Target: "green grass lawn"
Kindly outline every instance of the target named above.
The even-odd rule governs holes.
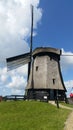
[[[73,108],[73,104],[68,104],[70,103],[67,104],[63,102],[61,102],[59,103],[65,106]]]
[[[64,126],[64,122],[65,122],[68,116],[71,111],[69,110],[62,109],[58,109],[54,106],[48,103],[33,101],[11,101],[7,102],[1,102],[0,105],[0,130],[63,130]]]

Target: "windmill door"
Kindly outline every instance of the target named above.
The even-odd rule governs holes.
[[[54,100],[54,90],[52,88],[50,91],[50,100]]]

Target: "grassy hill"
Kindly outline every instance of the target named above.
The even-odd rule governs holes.
[[[0,130],[63,130],[64,126],[64,123],[67,117],[70,112],[70,110],[60,109],[62,108],[58,109],[54,106],[53,106],[50,104],[42,102],[32,101],[10,101],[8,102],[1,102],[0,105]]]

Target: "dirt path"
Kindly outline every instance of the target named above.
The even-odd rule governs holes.
[[[73,108],[68,107],[61,104],[59,104],[59,107],[71,110],[73,110]],[[53,101],[49,101],[49,103],[51,103],[53,105],[57,106],[55,102]]]
[[[72,108],[59,104],[59,107],[66,109],[72,110],[72,111],[66,121],[65,124],[64,130],[73,130],[73,108]]]
[[[69,116],[65,123],[65,125],[64,130],[73,130],[73,108],[67,107],[63,105],[59,104],[59,107],[66,109],[72,110],[72,111]],[[50,102],[51,104],[56,105],[54,102]]]
[[[64,130],[73,130],[73,110],[66,121]]]

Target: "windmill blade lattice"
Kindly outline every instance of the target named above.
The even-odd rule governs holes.
[[[30,62],[30,53],[27,53],[17,56],[6,59],[7,63],[7,67],[8,71],[11,70],[15,69],[21,66]]]

